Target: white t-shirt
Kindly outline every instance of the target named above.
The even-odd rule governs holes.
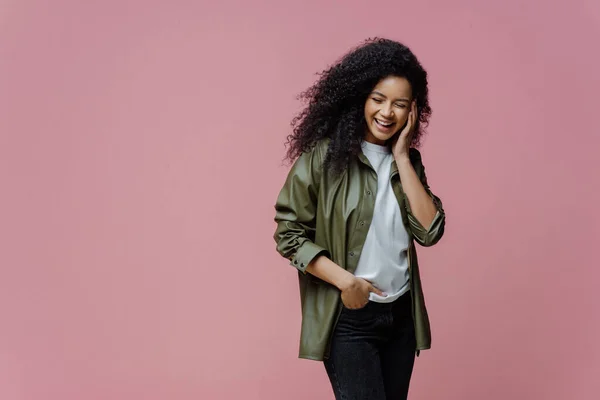
[[[409,276],[407,254],[407,250],[409,246],[409,236],[403,223],[399,204],[391,186],[390,175],[393,156],[389,148],[363,141],[361,149],[377,173],[378,178],[377,191],[373,216],[354,276],[363,278],[371,282],[382,291],[387,293],[387,297],[382,297],[374,293],[370,293],[370,300],[375,302],[386,303],[394,301],[409,290]]]

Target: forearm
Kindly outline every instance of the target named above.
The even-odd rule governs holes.
[[[425,228],[429,227],[433,221],[438,211],[431,197],[425,189],[411,163],[409,157],[404,157],[396,160],[403,189],[407,198],[413,215]]]
[[[322,255],[317,257],[307,266],[306,271],[307,272],[335,286],[339,289],[342,290],[352,282],[354,275],[344,269],[325,256]]]

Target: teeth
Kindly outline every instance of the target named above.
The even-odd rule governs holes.
[[[391,123],[387,123],[387,124],[382,122],[382,121],[376,119],[376,120],[380,125],[384,126],[388,127],[386,126],[390,126],[393,124]]]

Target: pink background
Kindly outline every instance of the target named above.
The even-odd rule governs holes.
[[[425,287],[434,331],[433,348],[417,360],[410,399],[600,399],[599,236],[600,169],[596,158],[600,145],[597,123],[600,87],[600,6],[597,1],[339,1],[75,1],[5,0],[0,3],[0,394],[2,400],[57,399],[332,399],[332,395],[322,364],[296,358],[300,321],[296,273],[275,251],[273,205],[288,168],[281,163],[290,120],[300,106],[294,97],[314,81],[315,74],[366,37],[380,35],[404,41],[413,48],[430,73],[433,118],[423,151],[431,184],[444,201],[448,217],[446,238],[436,247],[421,251]]]

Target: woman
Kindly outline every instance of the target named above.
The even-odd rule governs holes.
[[[400,43],[384,39],[370,39],[349,53],[322,74],[317,82],[300,96],[309,104],[292,122],[293,132],[288,138],[288,158],[295,161],[276,202],[277,229],[274,236],[278,252],[299,271],[302,312],[300,357],[323,361],[337,399],[406,399],[415,356],[421,350],[430,348],[430,328],[421,285],[414,241],[425,247],[435,244],[444,233],[445,217],[441,202],[429,189],[418,146],[431,113],[426,72],[410,49]]]

